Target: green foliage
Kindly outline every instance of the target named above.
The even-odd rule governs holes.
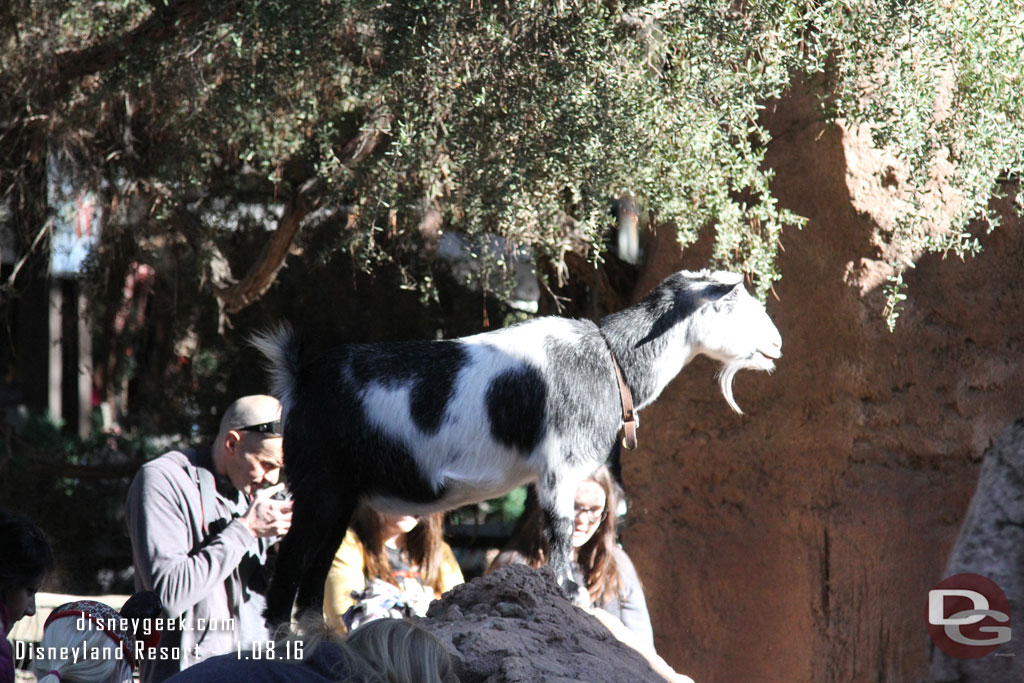
[[[759,101],[783,91],[797,62],[792,29],[768,32],[767,27],[800,20],[786,2],[757,8],[745,17],[730,17],[727,7],[705,2],[682,9],[662,5],[611,6],[597,3],[563,3],[555,7],[496,4],[481,8],[461,2],[402,3],[373,14],[388,64],[378,77],[388,84],[383,94],[393,117],[391,145],[366,173],[372,185],[352,190],[363,200],[360,210],[377,224],[388,211],[400,234],[414,234],[422,206],[443,205],[448,225],[469,235],[502,234],[512,245],[527,244],[556,263],[579,242],[589,245],[590,257],[598,259],[603,233],[609,229],[608,200],[626,192],[639,198],[663,219],[676,221],[682,243],[692,242],[701,226],[715,222],[720,236],[716,259],[755,274],[761,295],[777,276],[773,265],[780,231],[800,221],[769,198],[770,172],[761,168],[767,134],[756,125]],[[364,253],[373,253],[374,232],[365,232]]]
[[[527,489],[525,485],[516,488],[503,496],[453,510],[448,516],[449,521],[454,524],[480,524],[489,522],[506,523],[515,522],[524,513],[527,497]]]
[[[802,220],[778,205],[771,192],[772,171],[762,163],[770,137],[759,122],[759,109],[803,74],[828,74],[827,108],[847,124],[869,123],[877,144],[891,149],[907,169],[907,193],[911,206],[892,241],[903,263],[926,251],[973,254],[978,244],[965,233],[968,221],[982,217],[999,179],[1020,174],[1022,141],[1022,13],[1018,2],[823,1],[552,3],[405,2],[241,0],[216,8],[179,2],[156,30],[152,3],[122,0],[104,3],[27,2],[7,36],[0,66],[16,97],[8,105],[11,122],[44,112],[52,142],[77,149],[80,159],[120,188],[148,192],[159,206],[190,205],[207,212],[215,195],[267,202],[292,195],[298,183],[316,173],[327,182],[326,204],[350,215],[348,229],[334,229],[324,248],[348,251],[367,268],[386,261],[408,270],[407,281],[430,289],[423,267],[433,251],[421,224],[428,210],[440,211],[445,229],[458,229],[476,243],[500,234],[511,249],[524,244],[559,266],[569,249],[600,261],[611,198],[628,192],[677,229],[681,246],[692,243],[704,225],[716,226],[715,264],[748,272],[761,297],[780,275],[775,264],[781,232]],[[952,165],[948,180],[960,196],[951,227],[938,233],[924,229],[940,209],[927,201],[939,162]],[[45,61],[79,52],[97,62],[50,103]],[[380,134],[369,155],[353,157],[353,138],[372,129]],[[484,274],[504,267],[484,252]],[[123,54],[115,52],[120,39],[137,34]],[[154,213],[170,228],[170,213]]]
[[[229,3],[116,1],[100,3],[14,2],[0,32],[0,191],[13,205],[22,244],[30,244],[44,216],[22,208],[47,202],[38,180],[49,150],[73,159],[80,177],[104,195],[106,225],[89,270],[97,309],[109,325],[117,310],[105,311],[133,262],[153,264],[161,275],[164,350],[185,336],[225,332],[210,292],[243,276],[287,202],[315,178],[324,189],[308,199],[322,206],[297,239],[296,249],[316,251],[302,263],[321,277],[343,253],[368,273],[385,264],[399,273],[400,287],[421,290],[424,303],[439,304],[437,241],[445,230],[458,230],[480,267],[464,271],[489,294],[507,296],[493,276],[509,276],[505,253],[482,246],[498,243],[510,252],[524,246],[551,272],[565,273],[567,252],[601,262],[610,229],[609,199],[630,193],[661,223],[672,222],[684,247],[707,226],[715,227],[714,265],[745,271],[761,297],[780,276],[776,263],[782,233],[803,220],[777,203],[764,159],[771,139],[759,116],[764,104],[784,95],[793,81],[813,75],[828,118],[851,127],[867,123],[877,145],[890,151],[902,166],[899,190],[907,205],[883,255],[895,268],[884,315],[894,322],[905,267],[926,251],[970,256],[980,248],[968,225],[988,217],[989,203],[1003,180],[1020,178],[1024,145],[1024,14],[1017,0],[983,3],[895,0],[616,2],[509,3],[238,0]],[[225,356],[211,353],[193,359],[204,388],[225,385],[215,369]],[[274,210],[255,220],[236,218],[242,205]],[[135,373],[137,358],[126,354],[112,371]]]
[[[975,254],[981,246],[969,230],[970,221],[987,220],[991,228],[999,223],[989,206],[1007,179],[1020,179],[1024,165],[1024,9],[1020,2],[1005,0],[987,3],[968,3],[947,1],[890,2],[822,2],[812,13],[819,37],[813,46],[822,65],[828,60],[834,65],[834,115],[852,124],[869,123],[876,145],[892,151],[905,168],[904,196],[910,205],[890,239],[898,257],[887,291],[885,315],[891,329],[904,298],[903,272],[921,253],[936,252],[964,257]],[[939,201],[934,197],[939,183],[945,183],[951,191]]]

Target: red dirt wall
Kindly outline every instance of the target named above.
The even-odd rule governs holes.
[[[820,123],[809,98],[793,97],[767,112],[765,119],[774,136],[766,163],[777,171],[774,189],[782,205],[809,219],[804,229],[785,232],[782,275],[767,306],[782,334],[784,355],[772,376],[743,372],[736,377],[735,395],[745,415],[732,414],[718,390],[713,362],[697,358],[641,416],[640,449],[623,455],[623,472],[632,505],[624,541],[646,586],[659,651],[675,668],[700,682],[913,681],[926,677],[929,640],[923,623],[928,590],[938,581],[975,485],[981,454],[1008,423],[1024,414],[1024,285],[1024,224],[1013,217],[982,240],[985,252],[967,262],[931,255],[920,258],[908,276],[909,298],[893,334],[882,319],[886,234],[899,207],[899,173],[859,135]],[[656,236],[638,295],[675,270],[707,266],[707,245],[699,244],[680,255],[669,229]]]

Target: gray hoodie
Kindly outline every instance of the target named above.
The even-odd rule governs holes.
[[[180,670],[212,656],[232,652],[251,643],[269,640],[263,619],[266,549],[274,539],[258,539],[237,519],[250,506],[246,496],[233,488],[226,477],[214,477],[210,451],[171,451],[145,464],[134,478],[126,499],[126,520],[132,545],[136,590],[156,590],[174,627],[163,632],[158,648],[139,654],[141,679],[145,683],[162,681]]]

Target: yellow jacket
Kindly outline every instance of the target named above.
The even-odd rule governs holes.
[[[353,530],[349,529],[335,556],[325,584],[324,613],[327,622],[330,627],[342,633],[346,630],[342,620],[343,615],[356,602],[351,596],[352,591],[361,592],[366,588],[365,566],[363,555],[363,546]],[[464,578],[451,548],[447,543],[443,543],[442,552],[442,560],[440,570],[443,593],[464,582]],[[434,598],[439,598],[442,594],[435,591]]]

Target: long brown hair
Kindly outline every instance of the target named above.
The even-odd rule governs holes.
[[[404,548],[412,565],[419,570],[424,585],[430,587],[437,595],[443,592],[441,569],[443,558],[443,512],[420,517],[417,525],[406,534]],[[384,516],[365,505],[360,505],[349,524],[362,545],[364,564],[364,571],[367,581],[378,579],[397,585],[385,546],[384,528],[385,522]]]
[[[617,511],[624,494],[606,466],[602,466],[584,481],[595,481],[606,494],[605,513],[594,535],[577,551],[577,561],[584,576],[586,587],[593,603],[599,606],[607,604],[620,595],[623,588],[613,550],[617,544],[618,524]],[[524,515],[523,522],[505,549],[519,555],[530,567],[537,568],[548,563],[549,547],[543,528],[541,510],[534,496],[530,496],[531,505]],[[506,561],[497,560],[488,568],[489,572],[513,559],[506,554]]]

